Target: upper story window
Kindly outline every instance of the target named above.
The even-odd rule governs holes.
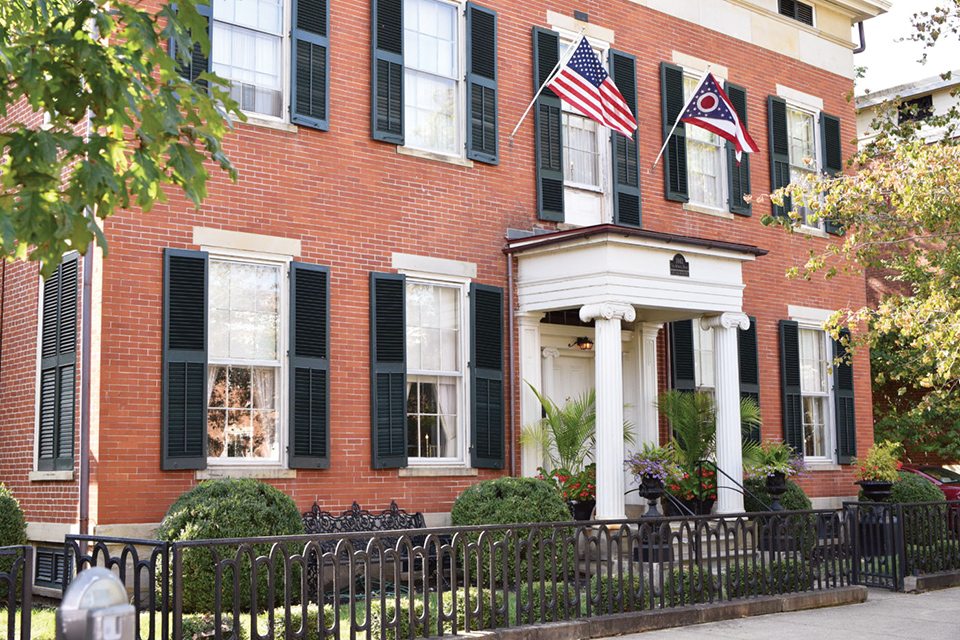
[[[808,25],[813,26],[813,6],[794,0],[779,0],[779,14],[786,16]]]
[[[715,134],[701,127],[695,126],[687,126],[686,133],[687,173],[689,202],[711,208],[722,209],[726,203],[725,156],[725,141]],[[688,102],[693,95],[700,78],[691,74],[684,74],[684,100]]]
[[[904,101],[898,108],[898,124],[910,121],[922,122],[933,115],[933,95],[920,96],[921,97]]]
[[[608,164],[606,150],[609,145],[610,130],[590,118],[585,116],[574,106],[562,100],[563,147],[564,159],[563,167],[564,185],[569,188],[582,189],[600,192],[607,192],[608,172],[606,168]],[[568,55],[574,40],[566,39],[561,41],[561,57]],[[594,47],[594,52],[602,64],[606,64],[606,50]],[[598,208],[597,215],[602,215]]]
[[[257,263],[211,258],[209,267],[210,289],[208,318],[210,328],[207,383],[208,394],[207,417],[208,455],[213,460],[234,462],[242,460],[280,461],[282,431],[278,428],[281,399],[280,387],[283,376],[281,316],[282,312],[281,286],[284,268],[281,264]]]
[[[443,154],[462,155],[462,144],[459,123],[461,116],[461,69],[460,6],[437,0],[404,0],[404,61],[406,145]]]
[[[790,183],[804,183],[810,177],[816,174],[818,165],[816,126],[814,115],[806,111],[787,105],[787,114],[790,167]],[[823,220],[812,218],[810,210],[805,207],[800,207],[801,224],[808,227],[819,229],[823,227]]]
[[[222,77],[231,80],[230,95],[244,111],[279,118],[283,117],[285,64],[284,29],[285,9],[283,0],[213,0],[212,51],[212,71]]]

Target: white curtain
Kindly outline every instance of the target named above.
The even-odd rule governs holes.
[[[440,444],[439,457],[454,457],[456,453],[457,423],[457,383],[445,383],[439,380],[437,386],[438,407],[440,415],[440,427],[442,431]]]

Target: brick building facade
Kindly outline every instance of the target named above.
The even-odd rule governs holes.
[[[68,257],[54,284],[41,284],[36,264],[5,264],[3,278],[0,477],[22,502],[36,543],[54,545],[78,526],[80,434],[87,421],[90,437],[89,531],[148,536],[176,497],[206,477],[245,475],[265,478],[306,508],[316,499],[326,508],[404,506],[443,522],[455,497],[470,483],[505,474],[530,474],[539,462],[520,450],[517,429],[540,413],[524,379],[558,400],[595,386],[602,411],[622,406],[644,440],[662,431],[651,400],[669,386],[705,387],[723,401],[747,392],[759,398],[765,439],[786,437],[806,449],[813,471],[802,484],[820,506],[854,494],[849,456],[873,442],[868,361],[859,357],[842,377],[829,372],[832,344],[818,326],[828,312],[865,303],[863,278],[840,276],[828,283],[784,278],[813,248],[837,239],[818,223],[803,224],[797,234],[760,224],[770,202],[742,203],[743,193],[761,194],[812,167],[827,170],[852,151],[856,117],[848,100],[854,74],[850,25],[888,9],[886,0],[788,3],[763,0],[567,2],[380,0],[370,3],[256,0],[256,20],[237,2],[217,0],[212,9],[213,70],[234,81],[235,93],[250,117],[224,143],[241,176],[235,185],[217,174],[199,212],[178,197],[147,212],[127,211],[105,222],[110,256]],[[543,74],[582,30],[637,113],[639,129],[633,142],[597,127],[546,93],[511,137]],[[664,160],[650,169],[679,106],[707,65],[727,89],[761,150],[738,166],[721,140],[689,128],[675,134]],[[83,322],[89,322],[89,411],[82,410]],[[605,460],[623,459],[628,450],[608,439],[610,415],[599,426]],[[627,482],[618,465],[599,481],[606,494]],[[754,366],[727,352],[756,339]],[[614,495],[602,509],[614,516],[624,500]],[[581,335],[595,342],[593,352],[575,348]]]

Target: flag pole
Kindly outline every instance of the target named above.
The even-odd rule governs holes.
[[[541,85],[528,105],[516,126],[509,137],[510,142],[512,143],[516,133],[519,128],[537,99],[544,89],[552,80],[564,63],[566,58],[572,56],[584,35],[585,26],[580,29],[576,39],[569,48],[565,55],[560,57],[557,63],[546,79]]]
[[[663,145],[660,150],[652,167],[651,168],[651,172],[655,169],[671,137],[679,123],[683,114],[686,110],[690,103],[690,101],[687,101],[679,112],[676,120],[666,138]],[[711,64],[707,64],[706,68],[691,95],[691,101],[707,77]]]

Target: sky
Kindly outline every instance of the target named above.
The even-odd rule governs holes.
[[[916,61],[922,57],[924,50],[920,43],[896,41],[910,35],[913,30],[910,19],[914,13],[932,8],[949,0],[893,0],[893,5],[888,13],[864,22],[867,47],[865,51],[854,56],[854,64],[867,67],[866,78],[856,80],[856,93],[860,95],[867,91],[878,91],[913,81],[936,76],[945,71],[960,69],[960,34],[942,37],[934,47],[928,51],[928,62],[924,65]],[[854,41],[860,42],[855,34]]]

